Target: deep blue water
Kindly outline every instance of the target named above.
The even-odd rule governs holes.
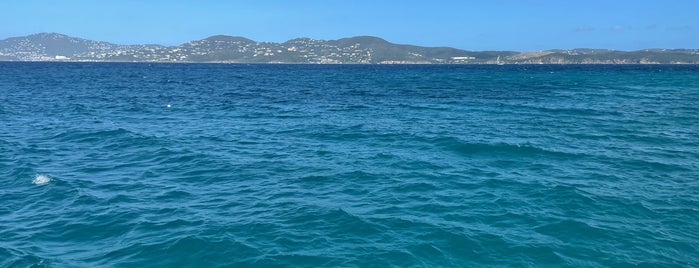
[[[373,66],[76,63],[0,63],[0,267],[58,267],[375,266],[416,266],[615,267],[636,266],[699,267],[699,66],[638,65],[632,66]]]

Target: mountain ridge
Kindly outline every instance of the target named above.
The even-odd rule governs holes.
[[[340,64],[699,64],[699,49],[672,49],[652,48],[633,51],[587,48],[565,49],[554,49],[539,51],[473,51],[447,47],[428,47],[405,44],[396,44],[375,36],[359,36],[342,38],[335,40],[323,40],[304,37],[291,39],[282,43],[257,41],[240,36],[215,35],[174,46],[167,46],[155,44],[145,44],[123,45],[74,37],[58,33],[39,33],[26,36],[12,37],[0,40],[0,61],[84,61],[95,62],[99,61],[116,62],[219,62],[242,63],[297,63]]]

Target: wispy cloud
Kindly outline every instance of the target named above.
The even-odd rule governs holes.
[[[574,29],[575,32],[587,32],[594,31],[595,29],[594,27],[588,26],[579,26]]]
[[[688,25],[684,25],[680,26],[670,26],[665,29],[668,31],[688,31],[692,30],[692,27]]]
[[[615,25],[610,28],[612,31],[619,32],[631,30],[631,27],[626,25]]]

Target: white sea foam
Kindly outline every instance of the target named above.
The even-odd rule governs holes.
[[[32,181],[33,184],[38,185],[44,185],[49,183],[53,180],[48,176],[43,174],[38,174]]]

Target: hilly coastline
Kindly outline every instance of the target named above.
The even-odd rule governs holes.
[[[297,38],[282,43],[260,42],[242,37],[219,35],[193,41],[176,46],[166,46],[153,44],[135,45],[122,45],[73,37],[56,33],[40,33],[27,36],[8,38],[0,41],[0,61],[75,61],[98,62],[206,62],[229,63],[288,63],[311,64],[699,64],[699,49],[647,49],[635,51],[624,51],[601,49],[558,49],[528,52],[508,51],[472,51],[446,47],[425,47],[392,43],[378,37],[362,36],[332,40],[320,40],[308,38]]]

